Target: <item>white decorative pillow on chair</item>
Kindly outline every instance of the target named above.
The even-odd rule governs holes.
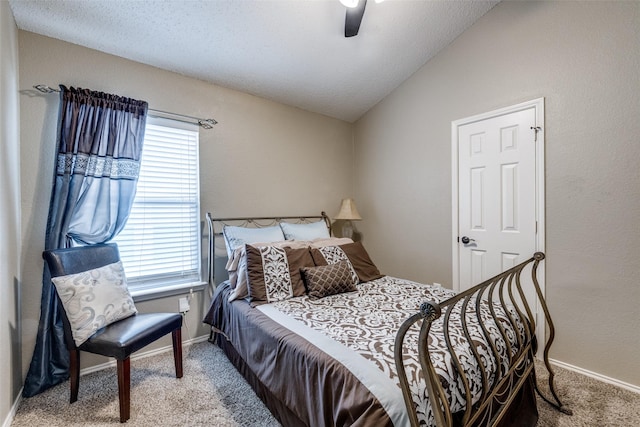
[[[119,320],[136,314],[137,310],[128,289],[122,263],[118,262],[84,272],[51,278],[57,291],[71,326],[74,341],[78,347],[91,337],[95,332],[104,327]]]

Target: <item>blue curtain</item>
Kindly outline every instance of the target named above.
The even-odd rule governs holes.
[[[45,240],[45,250],[102,243],[110,240],[120,232],[126,223],[134,198],[139,170],[148,106],[146,102],[104,93],[60,86],[60,107],[59,112],[55,176],[51,198]],[[43,274],[40,320],[35,348],[23,390],[23,397],[30,397],[69,378],[69,354],[65,344],[63,328],[55,293],[48,268],[45,262]]]

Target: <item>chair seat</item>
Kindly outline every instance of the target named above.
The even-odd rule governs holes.
[[[182,315],[178,313],[149,313],[134,315],[116,322],[103,328],[98,331],[79,347],[80,350],[111,357],[121,360],[128,358],[133,353],[158,339],[182,326]]]

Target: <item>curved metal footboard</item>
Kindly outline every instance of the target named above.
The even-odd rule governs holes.
[[[456,424],[492,426],[500,423],[515,397],[532,375],[535,381],[534,356],[537,350],[537,343],[534,314],[525,296],[521,276],[525,269],[531,268],[531,280],[543,310],[549,332],[544,348],[543,357],[545,366],[549,372],[548,387],[552,398],[542,395],[540,386],[535,382],[535,389],[543,399],[564,413],[571,414],[570,410],[564,407],[555,389],[554,374],[549,362],[548,353],[555,336],[554,326],[538,282],[536,271],[539,264],[545,257],[543,253],[537,251],[532,258],[486,281],[440,303],[424,302],[418,312],[405,321],[397,333],[395,343],[395,360],[405,402],[412,426],[419,426],[418,412],[411,389],[415,390],[416,384],[410,382],[406,373],[404,348],[409,330],[419,327],[418,342],[418,357],[436,426],[453,426],[454,420],[448,397],[432,361],[429,343],[432,326],[436,322],[441,322],[442,340],[446,345],[454,371],[458,376],[463,400],[467,402],[463,411],[456,414]],[[451,334],[454,330],[460,336],[460,327],[468,343],[472,342],[470,323],[478,324],[490,350],[480,353],[474,344],[465,350],[470,353],[479,367],[476,377],[481,377],[481,386],[476,386],[474,395],[460,355],[459,345]],[[495,367],[494,372],[488,368],[489,363]]]

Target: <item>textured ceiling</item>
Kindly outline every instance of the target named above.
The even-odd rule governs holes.
[[[197,1],[103,0],[99,1],[59,0],[9,0],[19,28],[126,58],[283,103],[351,122],[355,121],[495,5],[497,1],[387,0],[382,3],[368,2],[359,35],[352,38],[344,38],[345,8],[336,0],[219,0]]]

